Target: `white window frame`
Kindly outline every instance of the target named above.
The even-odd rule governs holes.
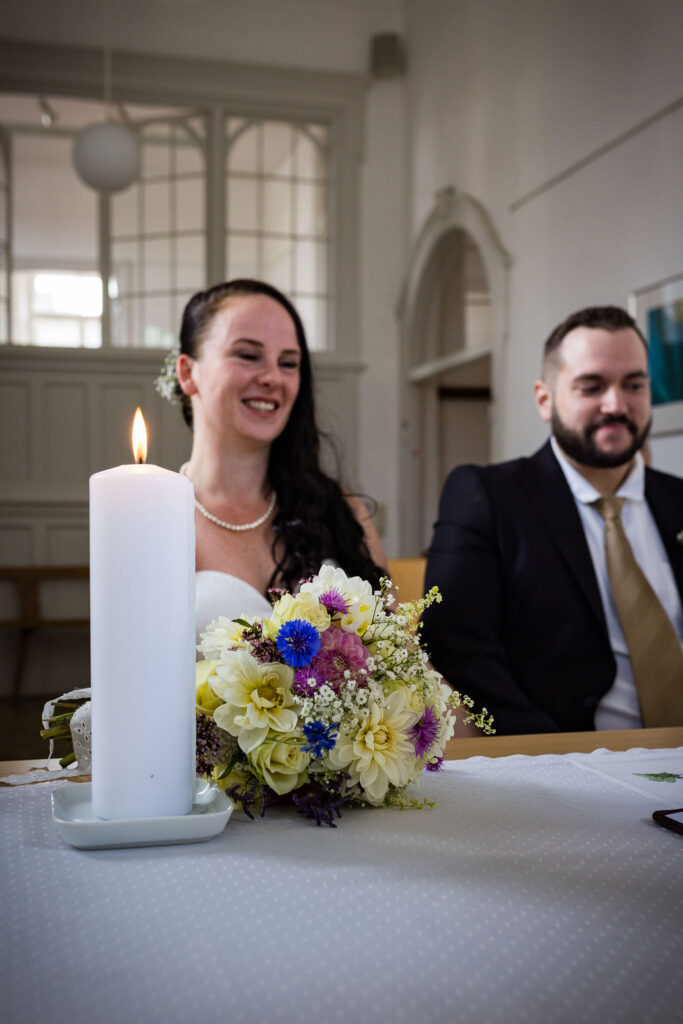
[[[101,315],[87,314],[74,312],[40,311],[33,306],[35,277],[40,274],[59,274],[84,275],[97,279],[98,292],[100,279],[97,270],[74,269],[63,266],[20,267],[15,264],[12,269],[11,292],[11,301],[15,316],[17,306],[25,305],[28,324],[28,338],[34,339],[30,343],[25,340],[13,344],[30,345],[41,348],[51,346],[35,341],[35,327],[37,323],[48,321],[60,321],[71,323],[77,330],[79,340],[73,344],[55,344],[54,348],[79,349],[100,349],[101,345],[88,345],[84,342],[87,324],[96,324],[101,336]],[[17,274],[27,275],[25,280],[17,280]],[[14,300],[17,292],[21,298],[17,304]]]
[[[0,184],[0,202],[4,207],[4,221],[5,229],[0,238],[0,244],[5,261],[0,257],[0,273],[4,278],[2,292],[0,296],[0,316],[3,317],[8,341],[11,339],[12,309],[12,255],[13,251],[12,240],[12,147],[10,134],[0,126],[0,161],[2,162],[3,180]],[[0,329],[0,339],[5,332],[4,328]]]

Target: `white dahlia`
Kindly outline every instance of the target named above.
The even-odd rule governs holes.
[[[406,692],[401,688],[390,694],[383,706],[375,702],[371,703],[368,716],[362,720],[355,733],[341,733],[335,746],[328,756],[327,763],[334,769],[348,771],[354,784],[359,782],[370,802],[378,805],[383,802],[389,783],[401,787],[408,784],[419,766],[410,730],[421,714],[410,708],[406,701]]]

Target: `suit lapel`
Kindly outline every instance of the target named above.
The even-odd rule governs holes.
[[[671,566],[682,603],[683,601],[683,545],[676,539],[683,526],[681,506],[676,504],[676,495],[672,493],[667,478],[646,468],[645,475],[645,494],[647,502],[657,526]]]
[[[605,626],[605,618],[594,569],[578,511],[573,496],[551,447],[549,441],[534,456],[520,462],[519,472],[523,486],[531,502],[540,516],[561,558],[579,585],[588,603],[601,623]]]

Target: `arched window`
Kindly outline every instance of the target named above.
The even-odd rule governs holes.
[[[324,125],[228,118],[226,169],[226,259],[227,277],[261,277],[291,296],[302,317],[311,349],[326,348],[327,324],[329,220],[328,215],[328,133]]]
[[[140,179],[126,190],[112,197],[110,231],[110,272],[111,344],[116,347],[169,348],[177,336],[182,310],[190,295],[206,285],[206,202],[205,119],[200,115],[172,118],[157,116],[138,124],[142,158]]]

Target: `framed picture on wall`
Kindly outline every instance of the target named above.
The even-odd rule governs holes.
[[[636,320],[648,341],[650,352],[650,369],[653,407],[652,448],[664,457],[662,468],[683,475],[683,456],[675,453],[683,453],[683,272],[669,278],[633,291],[629,298],[629,311]]]

